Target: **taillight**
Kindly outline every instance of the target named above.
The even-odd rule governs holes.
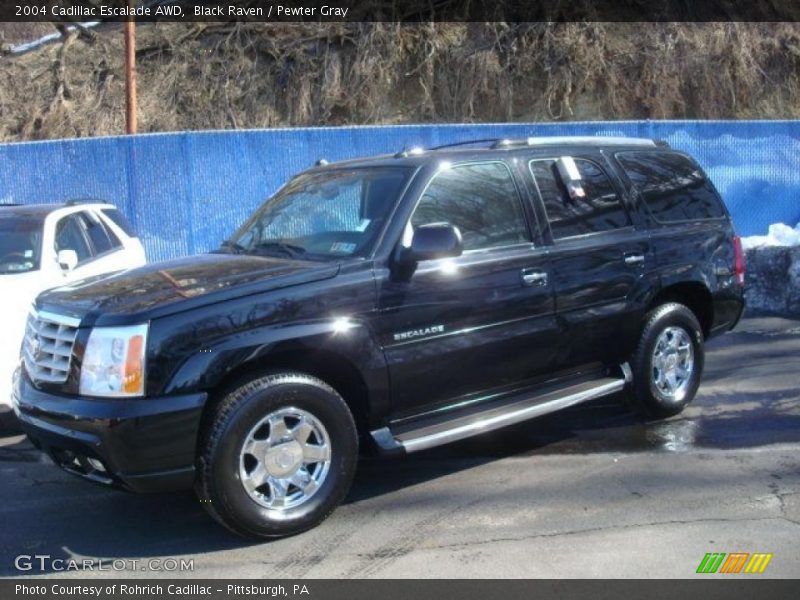
[[[743,286],[745,282],[745,265],[744,254],[740,237],[735,235],[733,239],[735,260],[734,267],[734,271],[736,283]]]

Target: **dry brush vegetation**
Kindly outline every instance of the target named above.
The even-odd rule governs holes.
[[[138,32],[140,130],[155,131],[385,123],[581,120],[651,118],[800,118],[800,25],[791,23],[569,23],[565,24],[445,23],[415,24],[376,23],[370,24],[246,24],[141,25]],[[0,56],[0,141],[108,135],[124,132],[123,40],[119,26],[108,25],[91,40],[75,34],[23,56]]]

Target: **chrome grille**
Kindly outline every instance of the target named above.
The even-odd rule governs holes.
[[[56,314],[40,312],[31,312],[28,318],[23,346],[23,360],[28,374],[34,381],[52,383],[64,383],[68,378],[73,347],[77,333],[80,320]]]

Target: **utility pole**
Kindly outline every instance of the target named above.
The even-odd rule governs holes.
[[[131,14],[125,24],[125,58],[126,80],[126,121],[128,134],[135,134],[137,131],[137,99],[136,76],[136,63],[135,16],[133,16],[133,10],[136,5],[136,0],[128,0],[131,10]]]

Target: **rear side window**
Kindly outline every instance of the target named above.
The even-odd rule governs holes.
[[[138,237],[126,217],[122,213],[115,209],[102,209],[102,213],[107,217],[129,237]]]
[[[497,162],[455,166],[444,170],[435,175],[422,197],[410,222],[414,228],[427,224],[447,222],[459,228],[462,234],[464,250],[471,250],[513,245],[530,241],[521,201],[510,171],[505,164]]]
[[[697,164],[683,155],[663,152],[624,152],[615,156],[642,197],[645,204],[656,219],[661,222],[670,222],[719,218],[725,216],[724,209],[713,187]]]
[[[581,176],[581,186],[584,193],[583,197],[571,197],[560,178],[555,159],[534,160],[529,163],[530,170],[534,178],[546,211],[552,234],[555,239],[584,235],[617,229],[631,225],[630,219],[612,183],[605,173],[597,164],[590,160],[575,158],[574,162]]]
[[[95,214],[83,212],[80,215],[94,251],[94,255],[100,255],[120,247],[121,243],[117,237],[103,223]]]

